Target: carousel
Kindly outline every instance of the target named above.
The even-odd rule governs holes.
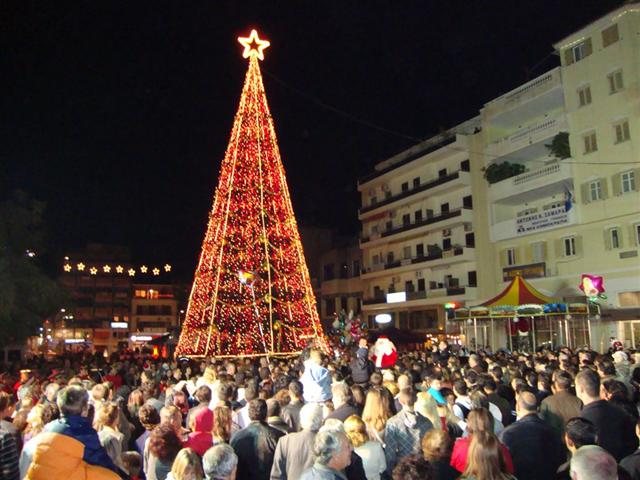
[[[591,324],[592,320],[601,318],[599,304],[591,302],[586,296],[584,303],[566,303],[544,295],[518,275],[500,294],[478,306],[456,308],[453,315],[459,325],[461,337],[465,339],[466,346],[471,349],[487,349],[494,350],[506,346],[511,350],[530,352],[541,346],[552,348],[563,346],[574,348],[591,345],[592,341]]]

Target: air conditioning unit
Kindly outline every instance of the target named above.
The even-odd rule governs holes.
[[[443,237],[450,237],[451,235],[451,229],[443,229],[442,234]]]
[[[473,225],[469,223],[465,223],[464,226],[464,230],[465,232],[469,232],[473,231]]]

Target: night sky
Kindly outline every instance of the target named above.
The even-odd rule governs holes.
[[[356,180],[383,159],[477,114],[484,103],[559,64],[551,44],[621,4],[620,0],[524,1],[261,1],[182,1],[1,2],[0,62],[1,110],[0,135],[0,198],[17,187],[46,202],[51,254],[60,256],[91,241],[129,245],[138,261],[167,261],[178,265],[189,277],[193,272],[247,66],[236,38],[255,28],[272,43],[260,65],[299,224],[325,226],[347,234],[358,231]]]

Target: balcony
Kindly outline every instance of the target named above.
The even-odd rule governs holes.
[[[562,85],[559,66],[552,70],[487,103],[483,111],[483,115],[492,119],[497,119],[503,123],[512,123],[513,118],[507,119],[499,118],[509,114],[523,106],[526,105],[529,112],[536,108],[530,103],[540,103],[539,108],[548,110],[553,108],[556,103],[562,102]]]
[[[566,190],[567,182],[572,183],[573,172],[570,164],[561,160],[540,167],[501,181],[489,186],[488,198],[491,203],[496,202],[513,203],[515,204],[528,201],[534,198],[539,198],[559,193],[563,194]]]
[[[368,311],[383,310],[398,310],[398,307],[413,307],[423,305],[440,305],[446,302],[449,297],[454,297],[453,300],[464,301],[472,301],[477,299],[477,288],[474,286],[461,286],[459,287],[445,287],[420,291],[406,292],[407,300],[403,302],[388,304],[384,295],[373,297],[363,299],[363,306],[369,307],[363,309]]]
[[[430,195],[440,194],[464,186],[470,185],[470,176],[469,172],[460,170],[419,185],[411,189],[388,197],[374,204],[363,207],[359,209],[359,216],[361,220],[366,218],[365,214],[378,209],[385,210],[381,207],[386,207],[394,203],[419,193],[428,191]],[[445,186],[442,188],[436,188],[441,186]]]
[[[392,274],[395,275],[405,272],[415,271],[417,265],[420,266],[424,265],[425,268],[431,268],[443,265],[468,262],[475,260],[475,251],[473,247],[458,247],[438,253],[426,256],[416,257],[409,259],[398,260],[384,264],[379,264],[373,267],[364,269],[361,278],[364,280],[381,277]]]
[[[540,211],[520,218],[514,217],[494,224],[490,226],[490,238],[492,242],[539,233],[576,224],[577,220],[576,207],[566,211],[564,205],[557,208],[544,211]]]
[[[553,117],[542,118],[535,122],[523,127],[509,135],[499,138],[487,145],[485,152],[489,157],[494,158],[505,156],[518,151],[518,159],[540,156],[545,154],[546,150],[543,143],[561,131],[567,131],[568,125],[564,114]],[[530,154],[524,155],[521,150],[534,146],[538,148],[529,148]]]
[[[473,215],[470,208],[463,207],[443,213],[436,216],[430,217],[403,225],[398,226],[380,233],[369,236],[362,236],[360,242],[361,247],[366,248],[385,243],[401,238],[423,235],[431,231],[452,227],[457,224],[467,223],[471,223]],[[388,237],[394,237],[399,236],[392,240]]]

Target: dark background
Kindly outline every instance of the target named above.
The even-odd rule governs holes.
[[[560,63],[550,45],[621,4],[620,0],[454,1],[208,1],[168,1],[2,2],[0,55],[1,119],[0,124],[0,198],[17,187],[46,202],[50,252],[58,258],[90,241],[130,245],[137,260],[176,263],[188,277],[193,271],[247,66],[236,38],[255,27],[271,44],[261,68],[298,220],[303,225],[327,226],[343,233],[358,232],[356,179],[371,170],[374,164],[441,130],[475,116],[483,104]]]

